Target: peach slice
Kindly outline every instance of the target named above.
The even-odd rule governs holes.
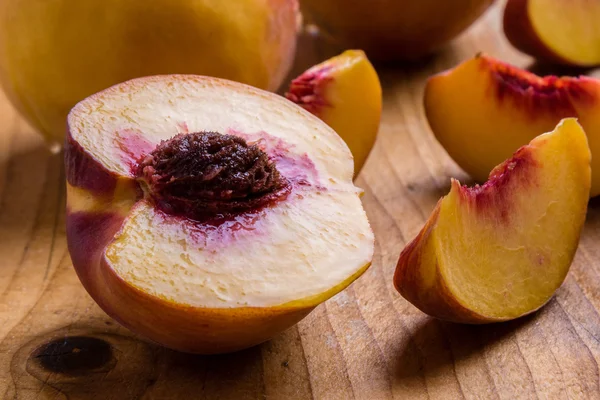
[[[582,76],[577,78],[548,76],[543,78],[484,55],[478,55],[453,69],[431,77],[427,82],[424,99],[425,112],[434,135],[457,164],[479,182],[485,181],[492,168],[507,158],[521,146],[526,144],[537,135],[552,130],[562,118],[577,117],[587,133],[592,155],[592,196],[600,195],[600,115],[596,112],[600,99],[600,80]]]
[[[217,353],[237,350],[263,342],[303,318],[317,305],[343,289],[363,273],[370,264],[375,240],[359,198],[360,191],[352,184],[352,155],[341,138],[322,121],[280,96],[234,82],[206,77],[177,75],[142,78],[116,85],[79,103],[70,113],[65,154],[67,182],[67,239],[73,264],[83,285],[98,304],[123,325],[153,341],[178,350],[199,353]]]
[[[382,107],[382,91],[379,79],[376,71],[363,52],[359,50],[349,50],[341,54],[311,68],[292,81],[289,90],[286,94],[287,98],[319,117],[337,132],[348,145],[354,157],[355,165],[355,176],[359,173],[365,162],[374,144],[378,132]]]
[[[509,159],[495,168],[484,185],[466,188],[453,179],[450,193],[441,199],[424,227],[415,239],[406,246],[400,256],[394,278],[396,289],[410,302],[429,315],[456,322],[479,323],[509,320],[535,311],[547,302],[564,280],[577,248],[580,234],[585,218],[590,185],[590,154],[585,133],[575,119],[565,119],[550,133],[540,135],[518,151]]]
[[[600,27],[598,23],[600,16],[600,2],[585,0],[508,0],[505,10],[503,24],[505,33],[509,41],[518,49],[539,59],[564,64],[583,66],[592,66],[600,64]]]

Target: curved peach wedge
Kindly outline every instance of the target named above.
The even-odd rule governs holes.
[[[549,76],[541,77],[484,55],[479,55],[450,70],[431,77],[427,82],[424,99],[425,112],[431,128],[435,136],[455,162],[478,182],[483,182],[494,167],[539,134],[552,130],[562,118],[576,117],[586,132],[592,155],[592,181],[591,196],[600,195],[600,114],[596,113],[600,102],[600,80],[583,76],[577,78]]]
[[[441,199],[424,227],[415,239],[406,246],[400,256],[394,278],[396,289],[409,301],[424,312],[435,317],[457,322],[480,323],[510,320],[531,313],[545,304],[563,282],[575,254],[585,218],[590,185],[590,154],[585,133],[575,119],[564,119],[553,132],[539,136],[521,148],[509,159],[495,168],[484,185],[466,188],[453,179],[450,193]]]
[[[286,97],[320,118],[336,131],[348,145],[354,157],[355,165],[355,176],[360,172],[375,142],[379,126],[382,108],[382,91],[377,72],[361,50],[349,50],[341,54],[311,68],[292,81]]]
[[[600,2],[585,0],[508,0],[505,8],[503,22],[504,31],[509,41],[518,49],[536,58],[557,63],[581,66],[594,66],[600,64],[600,29],[598,23],[600,16]]]
[[[341,138],[322,121],[282,97],[234,82],[201,76],[171,75],[136,79],[115,86],[81,101],[69,114],[65,154],[67,185],[67,239],[73,264],[84,287],[105,312],[136,333],[168,347],[182,351],[207,354],[235,351],[263,342],[302,319],[316,306],[349,285],[369,267],[375,241],[359,197],[360,191],[352,184],[352,155]]]

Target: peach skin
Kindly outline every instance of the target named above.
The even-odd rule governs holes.
[[[363,49],[372,60],[389,61],[416,59],[437,50],[466,29],[483,14],[493,2],[493,0],[456,0],[450,1],[428,0],[379,0],[375,1],[363,0],[300,0],[301,10],[309,21],[313,22],[338,42],[347,47]]]
[[[83,100],[69,113],[65,157],[67,184],[67,239],[72,262],[84,287],[105,312],[136,333],[165,346],[182,351],[208,354],[234,351],[261,343],[299,321],[318,305],[356,280],[370,265],[375,240],[359,198],[360,190],[352,184],[353,168],[351,152],[341,138],[322,121],[283,97],[232,81],[189,75],[165,75],[127,81]]]
[[[453,180],[449,194],[441,199],[419,235],[405,247],[400,256],[394,278],[395,287],[405,298],[422,311],[437,318],[464,323],[480,323],[504,321],[520,317],[539,309],[549,300],[565,279],[576,251],[585,219],[591,179],[590,152],[585,133],[575,119],[570,118],[562,121],[553,132],[538,136],[493,170],[485,184],[468,188]]]
[[[299,24],[299,8],[297,0],[241,0],[235,1],[195,0],[56,0],[48,1],[26,0],[5,0],[0,2],[0,81],[15,107],[53,144],[62,144],[65,136],[65,122],[69,111],[78,101],[110,86],[136,77],[164,74],[200,74],[233,80],[270,90],[277,90],[289,72],[294,58]]]
[[[600,81],[590,77],[561,77],[551,76],[541,77],[485,55],[478,55],[452,69],[429,78],[425,89],[424,102],[426,116],[434,135],[457,164],[478,182],[483,182],[493,167],[509,157],[517,149],[541,133],[549,131],[563,118],[576,117],[587,133],[589,145],[592,153],[592,178],[591,197],[600,194],[600,116],[596,111],[600,101]]]
[[[336,131],[348,145],[354,157],[355,169],[355,177],[360,172],[375,142],[379,127],[382,108],[382,91],[377,72],[361,50],[349,50],[341,54],[311,68],[292,81],[286,97],[320,118]]]

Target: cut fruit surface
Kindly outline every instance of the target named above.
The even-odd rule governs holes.
[[[336,131],[348,145],[354,157],[356,175],[360,172],[375,142],[379,126],[382,107],[382,91],[378,76],[376,71],[363,52],[359,50],[349,50],[341,54],[311,68],[297,78],[293,80],[286,97],[320,118]]]
[[[352,183],[352,157],[345,143],[325,123],[279,96],[225,80],[193,76],[164,76],[138,79],[112,87],[81,102],[70,112],[66,156],[68,188],[67,211],[67,232],[70,253],[79,276],[86,289],[107,313],[138,333],[164,345],[183,351],[210,353],[232,351],[263,342],[299,320],[320,303],[350,284],[369,266],[373,251],[373,235],[359,198],[360,191]]]
[[[494,169],[485,185],[466,188],[454,180],[449,194],[442,198],[419,235],[405,247],[399,259],[394,279],[395,286],[402,295],[418,308],[432,316],[457,322],[478,323],[508,320],[533,312],[546,303],[562,283],[568,271],[576,250],[585,218],[590,181],[590,154],[584,131],[574,119],[565,119],[551,132],[537,137],[528,145],[521,148],[509,159]]]
[[[600,116],[596,111],[600,98],[600,80],[583,76],[577,78],[548,76],[541,77],[485,55],[479,55],[450,70],[431,77],[427,82],[424,99],[425,111],[429,123],[436,138],[458,165],[479,182],[483,182],[494,167],[539,134],[552,130],[562,118],[577,117],[587,134],[590,148],[592,152],[592,180],[591,197],[600,194]]]
[[[600,14],[600,2],[585,0],[509,0],[506,5],[504,16],[504,30],[509,41],[518,49],[537,58],[558,63],[585,66],[591,66],[600,64],[600,28],[598,21]]]

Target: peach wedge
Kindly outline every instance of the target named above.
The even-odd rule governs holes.
[[[586,132],[592,155],[592,178],[591,197],[600,194],[600,115],[597,111],[600,101],[600,80],[583,76],[577,78],[549,76],[541,77],[484,55],[479,55],[450,70],[431,77],[427,82],[424,99],[425,113],[435,137],[459,166],[478,182],[484,182],[492,168],[507,158],[515,151],[538,135],[553,129],[562,118],[576,117]]]
[[[105,312],[136,333],[175,350],[198,353],[230,352],[261,343],[299,321],[316,306],[349,285],[369,267],[375,240],[353,182],[352,155],[341,138],[322,121],[280,96],[234,82],[206,77],[178,75],[142,78],[120,84],[81,101],[70,113],[65,154],[67,185],[67,240],[73,264],[84,287]]]
[[[441,199],[424,227],[415,239],[406,246],[400,256],[394,278],[396,289],[409,301],[424,312],[435,317],[456,322],[480,323],[510,320],[528,314],[542,307],[552,296],[565,279],[577,248],[580,234],[585,218],[590,185],[590,154],[585,133],[575,119],[564,119],[552,133],[542,134],[520,149],[509,159],[495,168],[484,185],[466,188],[453,179],[449,194]]]
[[[600,64],[600,27],[598,23],[600,16],[600,2],[587,0],[507,0],[503,21],[504,31],[509,41],[518,49],[539,59],[556,63],[581,66],[594,66]]]
[[[320,118],[336,131],[348,145],[354,157],[355,165],[355,176],[360,172],[374,144],[378,132],[382,108],[382,91],[377,72],[361,50],[349,50],[341,54],[311,68],[292,81],[286,97]]]

